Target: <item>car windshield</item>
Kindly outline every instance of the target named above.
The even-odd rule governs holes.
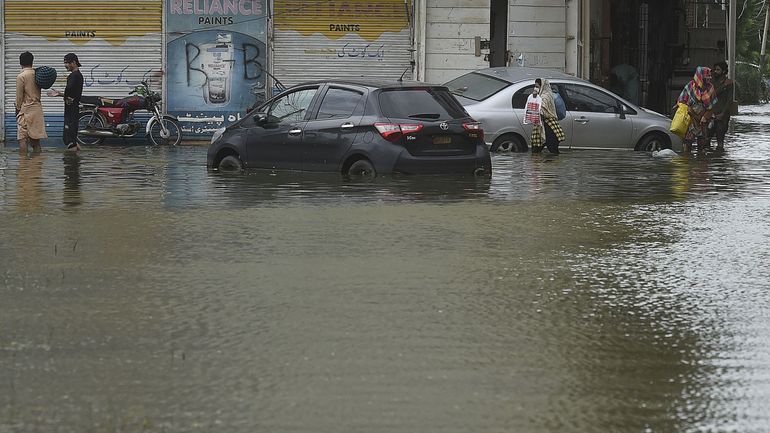
[[[467,98],[476,101],[483,101],[504,88],[510,86],[509,82],[482,74],[474,73],[469,73],[446,83],[446,87],[448,87],[453,94]]]
[[[418,119],[431,120],[464,118],[468,116],[464,108],[448,91],[442,88],[428,88],[416,87],[414,88],[386,89],[381,92],[379,100],[382,112],[386,117],[404,119]]]

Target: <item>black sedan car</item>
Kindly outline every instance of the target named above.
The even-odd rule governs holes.
[[[390,82],[331,80],[297,85],[274,97],[239,121],[214,133],[208,153],[207,167],[222,171],[239,171],[245,169],[293,170],[338,172],[350,176],[371,176],[395,173],[463,173],[488,176],[491,172],[490,156],[479,123],[472,119],[446,87],[414,82]]]

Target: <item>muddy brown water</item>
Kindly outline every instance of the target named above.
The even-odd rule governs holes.
[[[565,151],[560,157],[495,154],[491,180],[437,176],[381,178],[371,182],[348,182],[336,176],[274,172],[222,177],[205,171],[205,147],[160,148],[106,146],[70,155],[53,148],[31,158],[20,158],[15,149],[0,149],[0,432],[636,432],[767,431],[770,427],[770,197],[770,107],[741,107],[726,153],[670,159],[630,152]]]

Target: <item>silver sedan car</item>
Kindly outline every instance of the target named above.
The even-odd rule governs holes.
[[[681,139],[669,131],[671,120],[666,116],[636,105],[609,91],[585,80],[556,71],[523,67],[495,67],[476,71],[463,75],[445,84],[463,105],[473,118],[482,123],[487,144],[492,151],[506,151],[523,152],[529,148],[531,125],[523,125],[526,99],[532,93],[535,78],[545,78],[549,80],[554,90],[559,92],[566,104],[567,114],[560,122],[567,138],[559,147],[566,148],[599,149],[625,149],[647,151],[669,148],[681,151]]]

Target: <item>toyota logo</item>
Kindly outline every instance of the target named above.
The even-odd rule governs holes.
[[[444,131],[448,130],[449,126],[446,122],[442,122],[439,126],[441,130],[445,130]]]

